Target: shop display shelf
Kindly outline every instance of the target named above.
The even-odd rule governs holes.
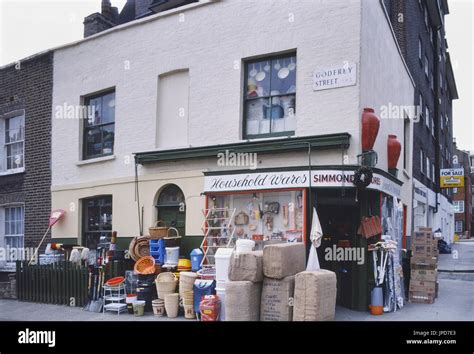
[[[105,305],[104,308],[105,311],[112,311],[121,312],[126,310],[127,308],[127,304],[123,303],[111,303]]]
[[[120,300],[126,299],[126,295],[108,295],[104,297],[104,300],[109,301],[122,301]]]

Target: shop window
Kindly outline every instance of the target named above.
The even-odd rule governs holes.
[[[296,123],[296,54],[267,58],[245,62],[244,115],[244,136],[247,138],[254,138],[270,136],[283,136],[294,135]]]
[[[157,210],[157,220],[163,220],[167,226],[176,228],[181,236],[185,236],[185,224],[186,220],[185,205],[185,198],[183,192],[178,186],[172,184],[165,187],[160,193],[158,197],[156,206]]]
[[[83,160],[105,156],[112,155],[114,150],[115,130],[115,92],[109,92],[98,95],[86,97],[84,102],[88,112],[87,119],[84,120],[83,143]]]
[[[16,253],[21,259],[23,259],[21,250],[24,248],[24,206],[11,206],[3,209],[4,219],[4,226],[3,230],[4,240],[4,246],[6,249],[6,257],[5,261],[7,266],[13,266],[17,258],[9,258],[16,252],[10,252],[13,250],[17,250]]]
[[[108,246],[111,240],[112,230],[112,196],[108,195],[102,196],[84,199],[82,200],[83,212],[83,245],[91,249],[95,249]]]
[[[304,217],[305,209],[302,189],[294,191],[271,192],[265,193],[233,194],[214,196],[208,196],[208,206],[212,211],[213,209],[226,208],[231,212],[235,209],[233,224],[235,228],[233,235],[234,239],[253,239],[257,244],[257,248],[261,249],[266,242],[304,242]],[[224,225],[220,224],[220,220],[225,219],[216,214],[215,223],[212,231],[216,241],[220,245],[226,245],[229,240],[230,234],[224,234],[219,228],[220,225],[225,230]]]

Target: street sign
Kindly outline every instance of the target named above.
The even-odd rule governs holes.
[[[440,172],[440,187],[443,188],[453,188],[464,187],[464,169],[460,168],[456,168],[458,169],[441,169]]]

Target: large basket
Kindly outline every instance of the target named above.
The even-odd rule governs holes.
[[[180,247],[181,241],[181,236],[179,235],[179,231],[175,228],[174,227],[170,227],[167,232],[167,234],[165,238],[164,236],[165,246],[166,247]],[[175,235],[174,236],[170,236],[170,231],[174,231],[175,233]]]
[[[155,261],[153,257],[149,256],[146,256],[141,258],[135,263],[134,268],[135,272],[139,274],[154,274],[155,272]]]
[[[191,272],[182,272],[180,273],[179,284],[179,294],[183,297],[184,297],[184,293],[188,291],[193,291],[193,287],[194,283],[198,276],[197,273]]]
[[[149,232],[151,240],[152,239],[159,239],[163,238],[167,236],[169,227],[167,227],[164,221],[160,220],[158,220],[153,227],[149,227]],[[160,223],[165,226],[159,226]]]
[[[175,292],[177,284],[177,280],[174,274],[170,272],[163,272],[165,273],[160,273],[157,277],[155,281],[157,291],[159,300],[160,299],[164,299],[166,294],[170,294]]]
[[[150,255],[149,250],[149,243],[150,237],[148,236],[139,236],[132,239],[132,240],[129,246],[129,254],[131,258],[135,261],[137,261],[141,258]]]

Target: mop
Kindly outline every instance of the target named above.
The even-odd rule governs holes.
[[[65,211],[61,209],[59,209],[51,212],[49,220],[49,225],[37,248],[36,248],[32,258],[30,260],[28,264],[29,265],[30,265],[34,258],[35,260],[39,249],[44,241],[45,238],[52,227],[55,224],[62,218],[65,213]]]

